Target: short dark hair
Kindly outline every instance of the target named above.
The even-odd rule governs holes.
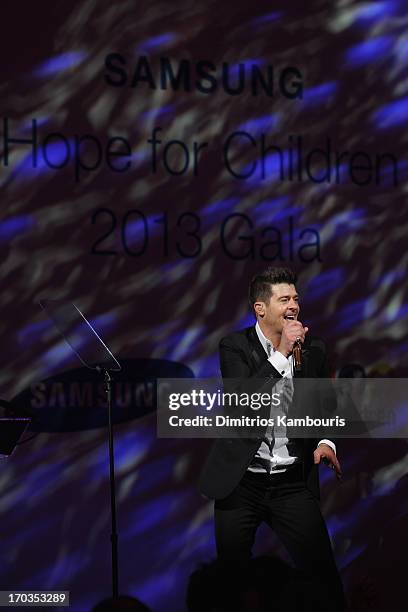
[[[252,308],[255,302],[260,301],[267,303],[272,295],[272,285],[283,283],[296,285],[297,280],[297,276],[295,272],[289,268],[285,267],[268,267],[263,271],[255,275],[250,282],[249,291],[249,301]]]

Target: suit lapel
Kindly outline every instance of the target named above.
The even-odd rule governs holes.
[[[266,361],[267,357],[266,353],[259,339],[254,326],[249,328],[248,329],[248,338],[251,358],[255,364],[255,369],[259,369],[262,363]]]

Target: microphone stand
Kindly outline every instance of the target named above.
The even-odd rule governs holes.
[[[105,390],[107,395],[108,413],[108,427],[109,449],[109,462],[110,484],[111,521],[111,546],[112,568],[112,593],[114,599],[118,598],[119,593],[118,588],[118,537],[117,530],[116,507],[115,481],[114,460],[113,426],[112,421],[112,400],[111,383],[112,379],[108,370],[103,368],[99,367],[99,371],[103,373],[105,384]]]

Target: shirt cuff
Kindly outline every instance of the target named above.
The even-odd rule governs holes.
[[[331,441],[327,439],[323,439],[319,441],[318,446],[323,443],[327,445],[334,451],[334,452],[336,456],[336,445]]]
[[[280,374],[284,375],[290,373],[290,365],[289,361],[283,354],[276,350],[268,359],[270,363]]]

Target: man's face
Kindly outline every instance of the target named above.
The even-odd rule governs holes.
[[[268,304],[263,302],[256,302],[254,306],[260,320],[276,332],[281,332],[284,326],[284,322],[287,317],[297,319],[300,308],[298,300],[298,295],[295,286],[291,284],[281,283],[272,285],[272,295]]]

